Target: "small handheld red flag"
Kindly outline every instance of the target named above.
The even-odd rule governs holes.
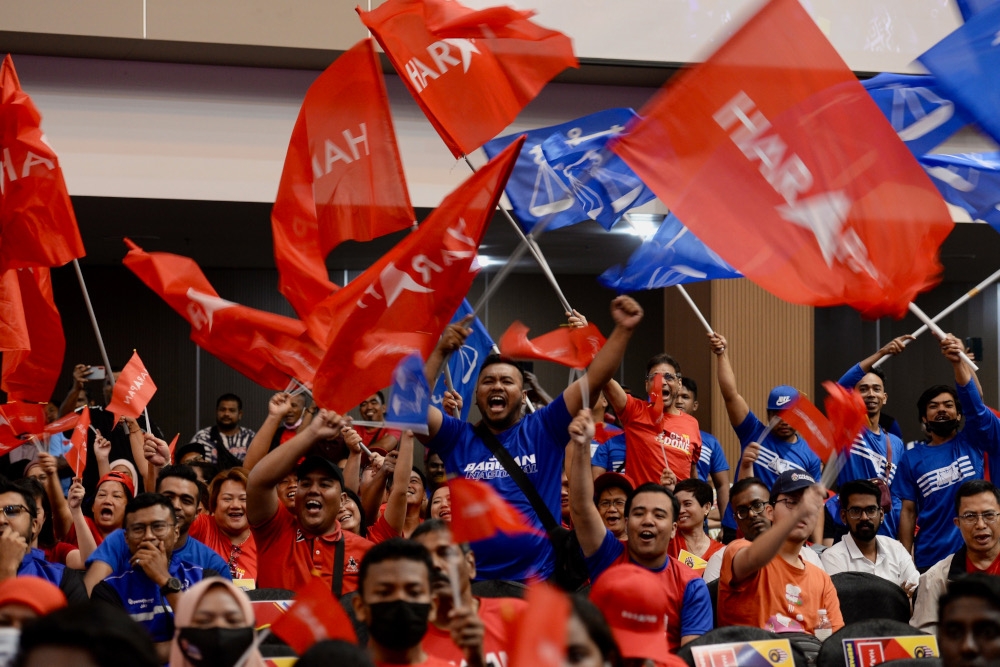
[[[589,323],[584,327],[561,327],[529,341],[527,335],[529,329],[519,321],[515,321],[501,337],[498,346],[503,354],[518,359],[533,359],[553,362],[576,369],[586,369],[606,341],[595,324]]]
[[[824,407],[832,429],[834,440],[840,451],[848,449],[868,423],[867,412],[863,399],[858,391],[846,388],[836,383],[829,381],[825,381],[821,384],[828,394],[824,401]]]
[[[474,480],[458,477],[447,480],[451,495],[452,511],[451,531],[457,543],[488,539],[500,532],[510,535],[519,534],[542,534],[538,529],[534,528],[526,517],[511,506],[488,484]]]
[[[845,389],[834,383],[827,381],[822,384],[829,394],[824,404],[830,417],[824,416],[814,404],[801,393],[780,415],[782,419],[802,434],[815,454],[824,462],[829,461],[832,455],[846,451],[851,445],[867,421],[865,406],[859,394]]]
[[[525,597],[526,608],[516,623],[511,634],[511,654],[509,663],[511,667],[557,667],[563,664],[567,646],[567,630],[571,607],[570,600],[564,592],[545,582],[537,582],[530,586]]]
[[[654,416],[657,421],[661,419],[664,411],[664,407],[662,391],[663,385],[663,378],[662,374],[656,374],[653,380],[653,385],[651,391],[651,401],[653,405]]]
[[[173,438],[169,444],[170,462],[175,462],[175,452],[179,437],[179,432]]]
[[[47,435],[52,435],[72,429],[74,429],[80,418],[82,413],[72,412],[46,425],[43,432]],[[88,409],[88,420],[89,418],[89,407]]]
[[[146,368],[135,351],[132,357],[121,372],[114,386],[112,401],[107,407],[114,417],[116,424],[122,416],[138,418],[142,413],[156,391],[156,386],[151,379]]]
[[[89,406],[85,406],[74,428],[71,438],[71,448],[66,452],[65,457],[73,470],[75,477],[82,478],[86,465],[88,446],[88,431],[91,425],[91,419]]]
[[[330,588],[320,577],[315,577],[304,587],[297,591],[295,601],[288,610],[271,624],[271,632],[283,640],[297,653],[301,655],[317,642],[329,639],[342,639],[355,644],[357,640],[352,624],[345,611],[334,597]]]

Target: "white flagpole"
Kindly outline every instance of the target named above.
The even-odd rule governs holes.
[[[100,351],[106,370],[106,382],[110,380],[113,385],[113,372],[111,363],[98,325],[89,294],[78,260],[74,258],[72,261],[78,281],[80,285],[89,317],[96,336]]]
[[[940,338],[942,338],[947,334],[917,306],[911,302],[908,307],[910,311],[928,326],[932,332]],[[974,371],[979,371],[978,367],[964,352],[960,352],[960,356],[965,363]]]
[[[698,307],[682,285],[679,284],[675,286],[689,305],[709,335],[715,333],[713,329]]]

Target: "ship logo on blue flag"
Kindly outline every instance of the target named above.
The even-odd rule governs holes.
[[[393,372],[393,384],[385,420],[386,426],[401,430],[411,429],[414,433],[428,434],[427,416],[430,404],[430,391],[424,372],[424,363],[419,354],[415,353],[402,358]]]
[[[968,123],[968,118],[956,108],[954,102],[947,98],[933,76],[919,75],[906,75],[883,73],[863,82],[871,97],[889,121],[900,138],[917,157],[931,151]]]
[[[967,211],[974,220],[978,220],[988,223],[1000,233],[1000,152],[991,153],[974,153],[957,155],[933,154],[922,156],[918,159],[946,201]]]
[[[474,395],[479,368],[482,362],[492,351],[494,343],[480,320],[476,317],[471,324],[472,331],[461,348],[450,355],[448,362],[454,388],[463,400],[461,419],[466,420],[474,401]],[[446,388],[445,380],[442,374],[435,385],[431,398],[432,404],[440,408]],[[464,300],[450,322],[455,323],[474,312],[468,301]]]

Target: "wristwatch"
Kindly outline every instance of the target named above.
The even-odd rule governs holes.
[[[182,585],[179,579],[175,577],[170,577],[163,586],[160,587],[160,591],[162,595],[167,596],[173,594],[180,593],[182,590]]]

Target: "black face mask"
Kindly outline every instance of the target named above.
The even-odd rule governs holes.
[[[379,645],[391,650],[400,650],[412,648],[420,642],[427,631],[431,605],[427,603],[413,603],[402,600],[370,604],[369,634]]]
[[[254,641],[254,631],[253,627],[239,628],[204,628],[186,627],[179,630],[178,643],[187,660],[197,667],[233,667]]]
[[[959,425],[959,420],[953,419],[954,420],[938,421],[925,421],[925,427],[928,433],[942,437],[946,437],[952,435],[957,429]]]

